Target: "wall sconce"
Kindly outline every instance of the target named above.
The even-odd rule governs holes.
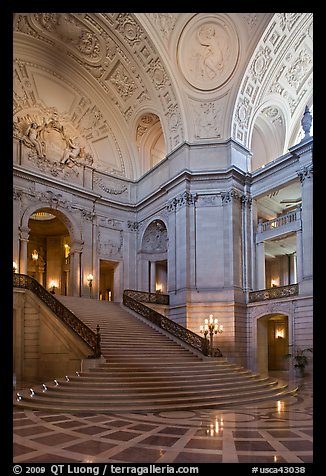
[[[39,255],[37,250],[35,249],[34,249],[31,256],[33,261],[36,263],[38,259],[38,257]]]
[[[66,242],[64,245],[64,256],[66,260],[69,256],[70,252],[70,247]]]
[[[90,274],[92,273],[88,274],[86,280],[87,278],[89,289],[90,287],[90,296],[91,298],[91,293],[93,280],[94,278],[92,274]]]
[[[13,272],[16,273],[18,268],[17,264],[14,260],[13,262]]]
[[[277,287],[279,284],[278,280],[274,279],[272,279],[271,281],[271,285],[272,289],[273,287]]]
[[[284,328],[280,327],[276,327],[275,332],[275,338],[278,339],[284,339],[285,335]]]
[[[156,292],[158,293],[162,293],[162,285],[158,283],[156,285]]]
[[[50,286],[51,288],[50,293],[54,295],[55,293],[55,289],[57,286],[55,281],[54,280],[50,282]]]

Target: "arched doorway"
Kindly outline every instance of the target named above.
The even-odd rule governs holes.
[[[141,258],[143,263],[142,286],[144,290],[154,293],[158,292],[167,293],[168,289],[167,279],[168,273],[167,250],[168,242],[167,229],[163,221],[159,219],[155,219],[147,227],[142,238],[141,247]]]
[[[288,352],[289,344],[289,327],[288,316],[280,313],[274,313],[272,314],[264,315],[257,320],[257,364],[258,372],[264,374],[273,371],[281,371],[288,370],[288,360],[286,356]]]
[[[71,243],[69,231],[67,227],[56,210],[48,208],[42,208],[33,212],[28,220],[29,234],[29,240],[27,246],[27,274],[34,277],[38,282],[48,290],[56,294],[67,295],[70,293],[70,247]]]

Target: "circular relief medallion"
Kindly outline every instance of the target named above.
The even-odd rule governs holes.
[[[239,51],[239,46],[238,37],[236,31],[228,18],[216,15],[209,16],[195,16],[185,27],[180,37],[177,52],[179,66],[186,80],[194,87],[201,90],[211,90],[221,87],[230,77],[234,70],[237,63]]]

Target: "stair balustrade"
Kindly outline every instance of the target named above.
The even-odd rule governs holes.
[[[70,327],[78,336],[82,338],[92,351],[92,354],[87,357],[90,358],[99,358],[101,355],[101,347],[100,342],[101,338],[100,333],[100,328],[98,325],[96,334],[72,312],[59,301],[36,280],[32,277],[27,275],[17,273],[13,273],[13,286],[17,288],[22,288],[27,289],[34,293],[58,318]]]
[[[161,293],[151,293],[133,290],[125,290],[123,293],[123,304],[140,315],[192,347],[206,356],[209,356],[209,349],[208,340],[161,314],[147,306],[143,303],[160,304],[169,305],[169,296]],[[222,353],[218,348],[214,348],[214,357],[223,357]]]

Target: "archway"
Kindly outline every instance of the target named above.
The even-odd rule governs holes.
[[[258,372],[262,374],[267,374],[271,371],[281,371],[288,370],[288,361],[285,356],[288,352],[289,342],[289,327],[288,316],[280,313],[274,313],[262,316],[257,321],[257,364]]]
[[[142,238],[141,245],[141,258],[143,263],[142,284],[142,289],[154,293],[158,292],[167,293],[168,289],[167,280],[168,271],[167,254],[167,243],[168,245],[167,230],[163,221],[159,219],[154,219],[147,227]]]
[[[69,231],[66,225],[61,218],[57,211],[50,208],[40,208],[32,213],[28,221],[29,233],[29,240],[27,244],[27,274],[35,278],[40,284],[53,293],[64,295],[70,294],[70,252],[71,240]]]

